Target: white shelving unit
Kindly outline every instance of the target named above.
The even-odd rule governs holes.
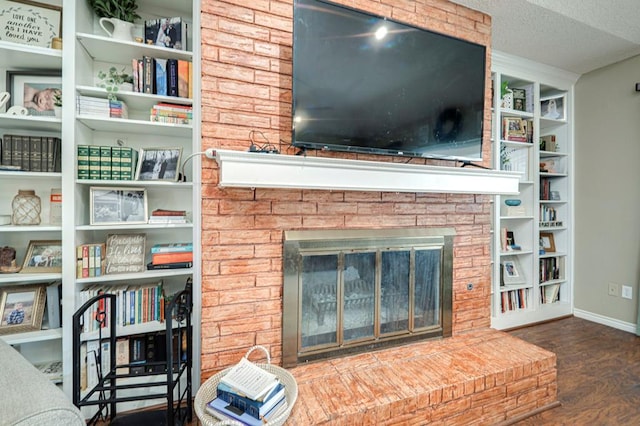
[[[493,161],[495,168],[521,172],[518,196],[495,196],[493,217],[492,326],[498,329],[507,329],[571,314],[573,310],[573,145],[573,89],[578,76],[523,59],[494,52],[492,60],[494,92],[493,117]],[[552,119],[544,117],[549,98],[562,104],[561,116]],[[525,101],[518,105],[502,98],[504,82],[518,96],[525,94]],[[548,241],[551,234],[556,251],[540,251],[540,240]],[[541,137],[553,136],[557,147],[541,149]],[[524,123],[524,140],[518,136],[517,125]],[[504,202],[511,199],[521,200],[520,206],[509,206]],[[549,184],[554,192],[553,200],[548,189]]]
[[[0,115],[0,138],[4,134],[56,136],[62,139],[62,173],[47,173],[0,171],[0,214],[11,214],[11,201],[19,189],[34,189],[42,201],[42,223],[38,226],[0,226],[0,245],[16,247],[18,264],[23,261],[30,240],[61,240],[63,251],[63,272],[54,274],[0,274],[0,287],[61,280],[63,328],[5,335],[0,337],[13,345],[33,362],[63,360],[63,389],[70,397],[72,389],[72,314],[80,306],[79,291],[90,285],[142,284],[162,280],[167,295],[184,287],[187,278],[193,278],[194,325],[200,323],[201,292],[200,287],[200,155],[200,78],[192,78],[194,99],[129,92],[119,92],[117,97],[128,105],[130,119],[117,119],[80,116],[76,111],[76,95],[85,95],[106,98],[106,90],[96,87],[97,72],[113,65],[131,71],[131,59],[145,57],[182,59],[191,62],[193,75],[200,76],[200,2],[195,0],[182,2],[167,0],[138,0],[138,13],[142,18],[136,24],[136,30],[141,36],[144,31],[144,20],[180,16],[188,23],[187,51],[178,50],[112,39],[101,29],[88,3],[71,0],[47,0],[43,2],[63,7],[63,50],[56,50],[0,41],[0,55],[4,59],[0,75],[3,80],[7,70],[56,70],[62,74],[63,104],[62,119],[53,117],[21,117]],[[148,246],[158,243],[192,241],[194,248],[193,268],[161,270],[87,278],[76,278],[76,248],[79,244],[104,242],[108,234],[122,234],[143,232],[146,236],[147,258],[149,262]],[[115,146],[117,143],[134,148],[182,148],[182,167],[187,177],[186,182],[91,180],[77,180],[77,145]],[[90,190],[92,186],[107,187],[144,187],[147,193],[149,213],[155,208],[188,210],[190,222],[186,224],[89,225]],[[151,122],[149,116],[151,107],[161,101],[193,106],[193,125],[179,125]],[[49,195],[52,188],[62,188],[63,218],[61,225],[49,225]],[[193,331],[194,352],[193,381],[198,384],[200,377],[200,329],[196,326]],[[158,325],[124,328],[118,332],[123,335],[158,331],[163,325]]]

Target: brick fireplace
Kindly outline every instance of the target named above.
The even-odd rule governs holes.
[[[331,229],[452,228],[455,232],[453,251],[451,339],[459,350],[466,335],[475,343],[494,341],[501,347],[505,343],[490,332],[490,196],[473,194],[249,188],[219,188],[220,171],[216,162],[203,162],[202,181],[202,349],[201,360],[203,380],[238,361],[251,346],[258,344],[268,348],[275,364],[282,365],[283,240],[285,231]],[[202,4],[202,147],[246,151],[252,137],[263,137],[286,154],[291,154],[281,142],[291,138],[292,0],[204,0]],[[444,0],[336,0],[336,2],[478,43],[490,46],[490,17]],[[550,354],[540,354],[544,363],[527,358],[524,368],[516,358],[511,365],[495,358],[497,369],[482,373],[482,387],[474,377],[461,384],[463,397],[476,392],[496,404],[507,398],[506,382],[527,378],[527,389],[545,387],[543,402],[517,406],[516,414],[531,410],[555,400],[555,361]],[[484,164],[489,165],[490,86],[488,79],[485,109]],[[394,162],[407,160],[357,154],[320,153],[327,157]],[[324,371],[331,376],[325,364],[299,374],[308,378]],[[455,166],[451,162],[413,159],[410,163]],[[381,410],[370,424],[389,416],[390,408],[379,404]],[[442,390],[430,400],[441,403],[455,398],[443,398]],[[487,77],[490,69],[490,49],[487,49]],[[530,351],[527,347],[516,352],[523,356]],[[511,406],[501,407],[501,418]]]

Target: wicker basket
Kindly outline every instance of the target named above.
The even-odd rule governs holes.
[[[247,360],[249,356],[255,349],[260,349],[266,354],[267,363],[254,363],[259,367],[277,376],[280,381],[285,387],[285,397],[287,401],[287,406],[286,410],[277,416],[269,420],[264,426],[279,426],[284,424],[290,414],[298,394],[298,387],[294,377],[286,370],[281,367],[270,364],[270,354],[265,347],[257,345],[250,348],[244,356]],[[198,418],[202,424],[208,426],[241,425],[241,423],[227,420],[221,420],[210,414],[206,409],[206,404],[217,397],[217,387],[221,379],[230,371],[231,367],[212,376],[201,385],[195,396],[195,411]]]

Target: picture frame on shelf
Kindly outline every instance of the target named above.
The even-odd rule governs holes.
[[[90,225],[111,225],[134,224],[143,224],[147,223],[147,194],[145,188],[137,187],[90,187]]]
[[[540,250],[545,252],[555,252],[556,250],[553,232],[539,232],[539,238]]]
[[[136,171],[136,180],[145,181],[153,180],[168,181],[178,181],[179,175],[179,170],[182,154],[182,148],[178,147],[172,147],[168,148],[140,148],[138,163]]]
[[[0,335],[41,330],[42,320],[45,306],[46,284],[34,284],[28,285],[12,286],[0,289]]]
[[[15,106],[23,107],[26,111],[26,115],[35,116],[44,116],[53,117],[56,115],[55,111],[56,103],[60,103],[62,98],[62,79],[60,71],[22,71],[8,70],[6,73],[6,79],[7,91],[10,95],[8,107]]]
[[[524,272],[518,259],[516,256],[507,256],[501,259],[501,272],[502,282],[506,285],[515,285],[526,284],[526,277],[524,276]]]
[[[513,109],[520,111],[526,111],[526,104],[527,106],[526,97],[526,90],[519,88],[512,88],[513,104]]]
[[[62,37],[62,7],[45,3],[28,0],[0,0],[0,26],[3,30],[0,34],[0,40],[10,42],[40,47],[50,48],[52,44],[52,39]],[[31,24],[31,30],[28,35],[23,32],[24,27],[11,24],[17,21]]]
[[[540,102],[541,106],[541,117],[546,119],[557,120],[566,120],[566,102],[565,95],[558,95],[542,98]]]
[[[60,273],[62,270],[62,242],[59,240],[38,240],[36,241],[30,241],[28,247],[24,261],[20,273]]]

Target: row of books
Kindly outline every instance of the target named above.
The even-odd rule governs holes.
[[[138,157],[138,151],[130,147],[86,145],[77,145],[77,175],[78,179],[106,180],[134,180]]]
[[[189,242],[184,243],[173,243],[157,244],[151,247],[151,262],[147,265],[147,269],[171,269],[188,268],[192,267],[193,257],[193,244]]]
[[[530,306],[529,295],[529,289],[514,289],[516,290],[505,291],[501,293],[501,312],[504,313],[508,311],[513,311],[518,310],[525,309]]]
[[[165,332],[152,333],[122,337],[116,339],[116,374],[129,375],[141,375],[146,373],[161,372],[166,371],[166,351],[167,341]],[[110,369],[110,341],[93,339],[82,343],[80,350],[81,357],[80,374],[80,385],[82,391],[97,385],[100,374],[106,374]],[[186,354],[186,332],[182,336],[174,333],[172,345],[173,357],[175,361],[180,357],[184,361]],[[100,357],[101,370],[98,370],[98,353]]]
[[[12,168],[11,169],[35,172],[61,172],[61,139],[57,137],[4,134],[0,146],[0,165]]]
[[[542,283],[553,280],[556,280],[560,278],[561,271],[560,268],[560,259],[556,257],[551,257],[547,258],[539,259],[539,282]]]
[[[128,118],[128,107],[123,101],[82,95],[77,95],[76,102],[76,110],[79,115],[85,115],[110,118],[120,118],[124,119]]]
[[[76,249],[76,274],[78,278],[98,277],[103,275],[105,252],[105,243],[95,243],[91,244],[86,244],[78,245]]]
[[[275,374],[269,372],[242,358],[241,362],[232,368],[219,382],[216,391],[216,398],[207,403],[206,410],[214,416],[222,420],[229,420],[252,426],[262,425],[286,410],[287,404],[284,385]]]
[[[545,286],[540,287],[541,304],[548,304],[556,302],[560,300],[560,284],[550,284]]]
[[[102,284],[97,284],[86,287],[79,292],[78,306],[82,306],[87,301],[99,294],[116,294],[116,319],[118,327],[145,323],[155,321],[164,322],[164,299],[163,284],[162,281],[156,283],[138,284],[133,285],[125,284],[106,286]],[[85,312],[82,333],[95,331],[101,326],[97,320],[97,311],[108,309],[102,304],[95,304]],[[103,327],[109,327],[108,321]]]
[[[186,60],[154,58],[145,55],[142,59],[132,59],[133,79],[133,87],[136,92],[166,96],[188,98],[193,98],[193,70],[192,63]]]
[[[149,217],[148,223],[153,224],[180,224],[188,222],[187,216],[187,212],[184,210],[176,210],[158,209],[154,209]]]
[[[156,122],[176,124],[191,124],[193,117],[192,106],[188,105],[182,105],[166,103],[160,103],[153,106],[151,110],[150,119],[152,122]]]
[[[558,214],[556,208],[545,205],[540,205],[540,221],[543,222],[557,221],[558,217]]]

